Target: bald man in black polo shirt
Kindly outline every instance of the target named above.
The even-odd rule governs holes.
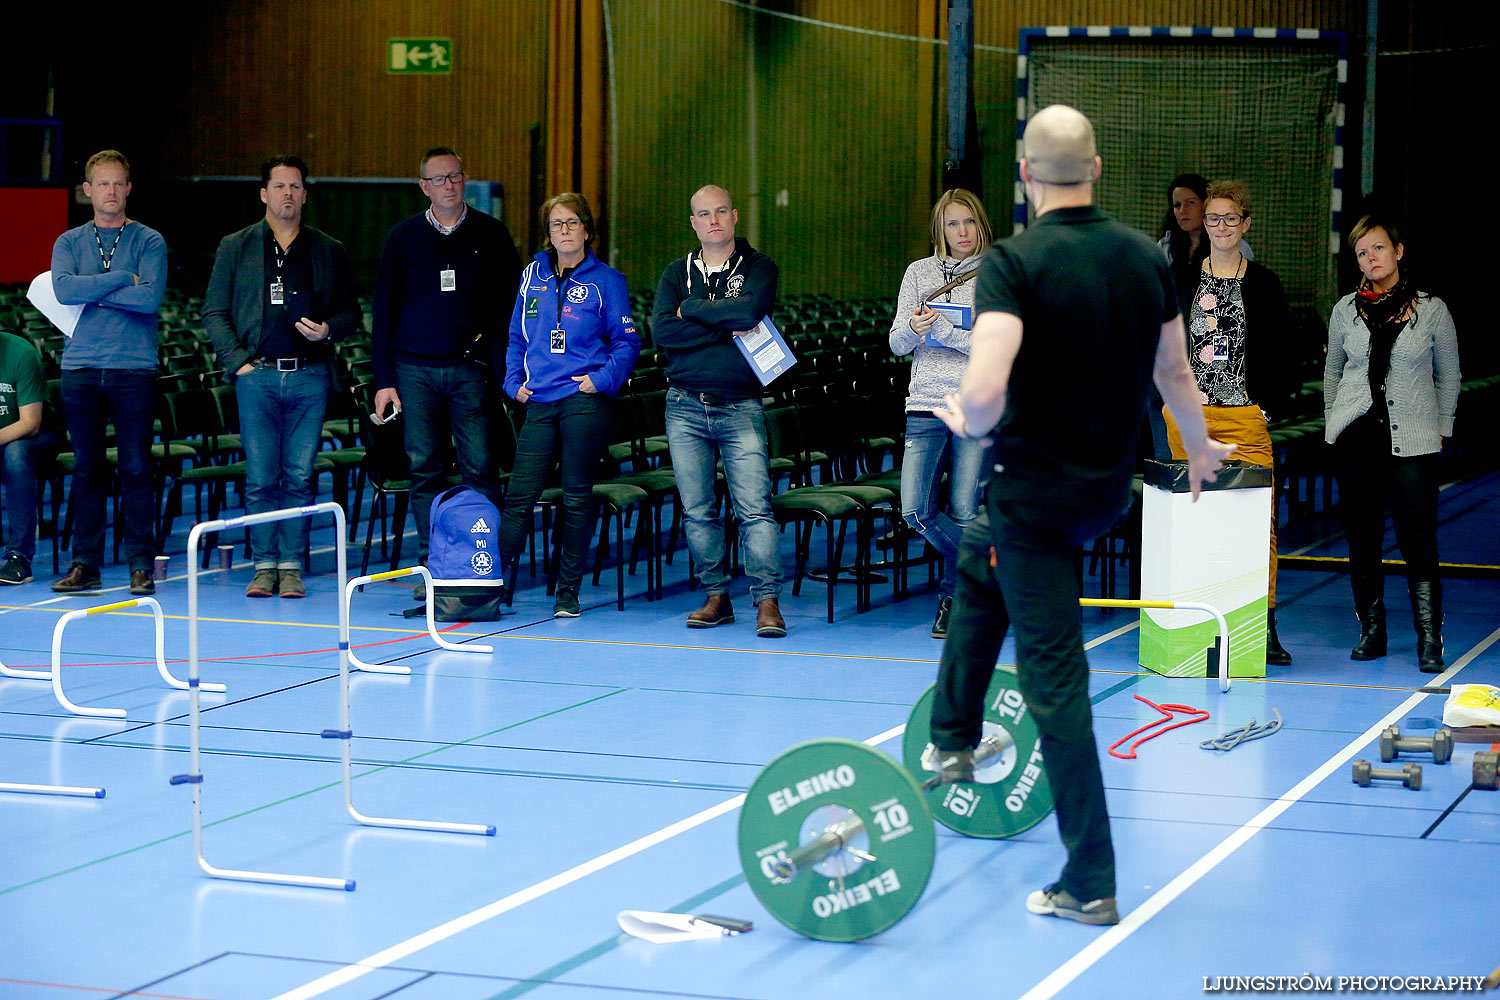
[[[980,738],[985,696],[1007,629],[1014,623],[1019,685],[1041,734],[1041,746],[1068,860],[1058,880],[1027,897],[1029,911],[1094,924],[1117,924],[1114,855],[1092,721],[1074,555],[1078,547],[1108,531],[1128,505],[1136,445],[1152,379],[1184,430],[1194,498],[1232,448],[1207,437],[1170,273],[1157,247],[1092,206],[1092,185],[1102,169],[1089,120],[1072,108],[1054,104],[1035,115],[1025,131],[1021,176],[1037,219],[1029,229],[992,247],[979,271],[969,367],[941,416],[956,435],[994,436],[996,465],[985,511],[965,532],[959,558],[959,580],[931,718],[938,776],[942,782],[973,781],[973,751]]]

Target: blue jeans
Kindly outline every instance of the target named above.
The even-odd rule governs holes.
[[[15,439],[0,447],[0,491],[4,498],[6,525],[2,540],[4,557],[19,555],[29,563],[34,558],[38,493],[37,469],[41,459],[55,455],[59,449],[61,435],[48,431],[40,431],[32,436]]]
[[[329,387],[326,369],[321,364],[287,373],[259,365],[235,380],[241,434],[246,460],[246,513],[257,513],[310,505],[315,499],[313,464],[319,446]],[[250,526],[249,536],[254,568],[301,569],[311,526],[308,518],[303,517]]]
[[[944,564],[939,593],[944,596],[953,596],[957,576],[958,552],[964,529],[976,518],[980,510],[992,465],[992,448],[980,440],[955,437],[938,417],[908,413],[906,424],[906,435],[900,489],[903,519],[943,556]],[[947,511],[939,508],[939,487],[945,470],[948,474],[949,495]]]
[[[594,533],[596,507],[592,490],[598,479],[600,457],[605,448],[615,408],[613,397],[578,392],[553,402],[528,401],[525,419],[519,434],[500,527],[501,565],[506,573],[525,545],[533,507],[543,490],[556,460],[562,488],[561,555],[556,588],[577,593],[585,570],[589,545]]]
[[[155,531],[155,504],[151,451],[156,395],[156,371],[85,368],[62,370],[61,397],[75,462],[69,505],[73,520],[73,561],[97,572],[103,565],[106,497],[109,491],[110,469],[106,459],[106,429],[112,418],[116,432],[117,458],[125,546],[130,570],[152,570],[158,547]]]
[[[685,535],[696,566],[695,576],[708,595],[727,593],[728,581],[724,533],[717,511],[715,488],[716,462],[722,461],[732,507],[738,520],[745,547],[745,569],[751,581],[750,594],[752,602],[779,597],[782,585],[778,530],[772,509],[766,431],[762,405],[757,398],[724,405],[710,405],[675,387],[665,395],[666,429],[677,488],[682,503]]]
[[[500,507],[503,496],[498,484],[488,428],[490,406],[501,405],[490,391],[491,380],[483,367],[469,363],[447,367],[434,367],[396,362],[395,386],[401,399],[404,443],[411,467],[411,497],[419,538],[419,557],[428,551],[432,499],[448,487],[445,477],[451,441],[463,483]]]

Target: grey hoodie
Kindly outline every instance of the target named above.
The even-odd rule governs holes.
[[[968,361],[972,331],[955,327],[940,315],[931,328],[930,335],[940,346],[934,346],[911,329],[909,321],[924,298],[953,279],[977,269],[984,255],[979,253],[958,262],[934,255],[910,263],[904,275],[889,336],[890,349],[898,357],[914,352],[913,363],[905,411],[928,411],[944,407],[944,395],[956,392]],[[971,279],[936,300],[973,305],[977,279]]]

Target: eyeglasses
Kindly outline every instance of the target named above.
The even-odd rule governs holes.
[[[422,180],[435,186],[441,186],[446,182],[447,184],[458,185],[464,182],[466,175],[464,171],[455,171],[444,175],[439,175],[431,177],[423,177]]]
[[[1210,214],[1204,216],[1204,221],[1206,225],[1213,226],[1221,223],[1226,226],[1233,228],[1241,224],[1245,217],[1238,214],[1228,214],[1222,215]]]
[[[563,220],[556,220],[549,222],[548,228],[552,232],[557,233],[565,231],[573,231],[583,226],[583,221],[578,218]]]

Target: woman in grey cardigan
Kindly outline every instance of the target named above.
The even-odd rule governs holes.
[[[1398,266],[1405,252],[1395,229],[1368,214],[1357,222],[1348,238],[1363,276],[1359,289],[1338,302],[1331,316],[1324,383],[1326,440],[1335,447],[1342,509],[1349,544],[1351,581],[1361,632],[1350,658],[1365,661],[1385,655],[1387,648],[1381,555],[1387,496],[1394,516],[1397,540],[1406,564],[1421,671],[1438,674],[1443,668],[1441,589],[1436,538],[1438,458],[1444,439],[1452,435],[1460,378],[1455,326],[1442,300],[1419,292]]]
[[[965,306],[971,311],[979,262],[994,236],[980,199],[963,188],[946,191],[932,209],[930,227],[934,253],[907,266],[889,336],[889,345],[896,356],[914,355],[905,409],[907,418],[900,490],[903,518],[945,558],[939,604],[931,636],[945,638],[955,585],[958,547],[964,527],[977,517],[990,465],[987,442],[955,437],[933,411],[944,406],[945,395],[956,392],[968,361],[972,333],[960,314]],[[944,472],[948,474],[948,505],[940,506],[940,487]]]

